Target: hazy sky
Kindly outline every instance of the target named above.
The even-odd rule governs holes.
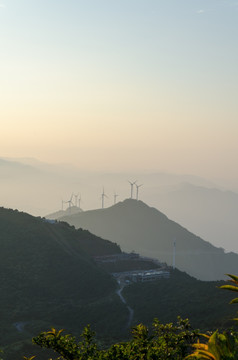
[[[208,177],[213,176],[238,178],[237,154],[238,150],[238,107],[237,103],[238,85],[238,1],[228,0],[41,0],[0,0],[0,117],[1,121],[0,142],[0,156],[31,156],[48,162],[69,162],[93,170],[138,169],[165,170],[175,172],[184,172]]]

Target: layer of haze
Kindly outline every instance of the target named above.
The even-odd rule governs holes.
[[[238,172],[236,164],[238,124],[237,120],[238,54],[237,42],[238,32],[238,1],[208,0],[72,0],[64,1],[0,0],[0,42],[1,62],[0,73],[1,129],[0,154],[5,157],[34,157],[47,162],[68,162],[87,170],[159,170],[194,174],[212,178],[238,179]]]

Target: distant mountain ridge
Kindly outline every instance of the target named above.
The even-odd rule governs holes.
[[[145,256],[155,257],[172,265],[173,251],[173,244],[176,240],[176,267],[201,280],[220,280],[225,278],[225,273],[237,273],[238,254],[234,253],[225,253],[223,249],[215,247],[210,243],[193,234],[178,224],[156,209],[150,207],[141,201],[128,199],[109,208],[84,212],[73,215],[59,218],[78,228],[84,228],[97,235],[110,240],[119,244],[124,251],[130,251],[134,250]]]
[[[59,219],[65,216],[68,216],[79,213],[83,211],[82,209],[76,206],[72,206],[70,207],[69,207],[65,210],[60,210],[56,212],[45,216],[46,219],[52,220]]]
[[[139,190],[139,198],[158,209],[172,219],[202,238],[209,241],[218,247],[222,247],[227,251],[238,252],[238,245],[237,241],[238,225],[236,217],[238,210],[238,192],[237,187],[233,187],[233,193],[223,188],[230,185],[220,185],[204,178],[183,174],[164,173],[160,171],[154,172],[143,172],[130,173],[126,172],[112,173],[91,172],[65,164],[51,164],[28,158],[8,158],[0,157],[0,193],[1,205],[8,208],[16,208],[35,215],[45,216],[60,209],[63,201],[66,209],[66,204],[70,199],[71,195],[80,193],[82,197],[81,207],[85,210],[99,208],[101,204],[100,196],[103,184],[108,198],[105,198],[105,207],[112,205],[114,201],[113,193],[115,189],[118,195],[117,200],[121,201],[130,195],[130,185],[127,180],[138,180],[138,184],[144,184]]]
[[[222,190],[215,187],[211,188],[212,187],[195,186],[194,184],[184,183],[163,193],[153,194],[153,196],[160,205],[160,210],[167,214],[171,218],[183,225],[188,226],[191,231],[198,234],[203,238],[208,240],[216,246],[225,248],[225,250],[231,250],[238,252],[237,236],[238,232],[238,224],[237,220],[238,208],[238,193]],[[152,204],[153,200],[151,196]]]

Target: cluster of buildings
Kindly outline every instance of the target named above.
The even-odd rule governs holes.
[[[128,261],[132,264],[135,263],[134,270],[113,272],[111,273],[120,284],[127,284],[139,282],[145,282],[154,281],[163,278],[168,279],[170,276],[170,270],[166,263],[162,263],[155,259],[140,256],[139,254],[133,252],[131,253],[123,253],[125,252],[117,254],[100,256],[93,257],[97,263],[106,264],[110,263],[113,264],[121,264],[123,270],[123,263]],[[151,263],[151,267],[155,267],[153,269],[137,270],[137,266],[138,262],[142,262]]]
[[[119,283],[123,283],[127,284],[139,282],[148,282],[157,280],[163,278],[168,279],[170,276],[170,272],[169,270],[161,269],[162,270],[156,269],[153,269],[149,270],[139,270],[123,272],[112,273],[112,275],[116,278]]]

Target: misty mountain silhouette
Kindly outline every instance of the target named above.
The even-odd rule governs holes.
[[[158,259],[171,265],[173,256],[173,245],[175,239],[176,241],[176,267],[201,280],[220,280],[225,278],[225,273],[237,273],[238,254],[234,253],[225,253],[222,248],[218,248],[200,238],[170,219],[165,215],[156,209],[150,207],[141,201],[128,199],[109,208],[89,211],[60,218],[77,228],[81,227],[103,238],[108,239],[120,245],[123,251],[130,251],[134,250],[143,255],[158,258]]]
[[[155,195],[153,194],[158,204],[160,204],[160,210],[167,214],[171,218],[188,228],[193,232],[210,241],[216,246],[221,246],[227,250],[238,251],[237,239],[238,227],[237,219],[238,207],[238,194],[234,192],[221,190],[214,187],[213,188],[209,188],[201,186],[196,186],[193,184],[185,183],[173,188],[169,191]]]
[[[19,163],[21,162],[14,161],[10,161],[0,158],[1,177],[6,178],[9,180],[9,178],[13,176],[17,176],[18,179],[23,177],[32,176],[38,176],[41,174],[41,170],[38,169],[30,165]]]
[[[65,210],[60,210],[51,214],[44,216],[48,219],[51,220],[58,219],[64,216],[68,216],[79,213],[83,211],[82,209],[76,206],[72,206],[70,207],[69,207]]]

